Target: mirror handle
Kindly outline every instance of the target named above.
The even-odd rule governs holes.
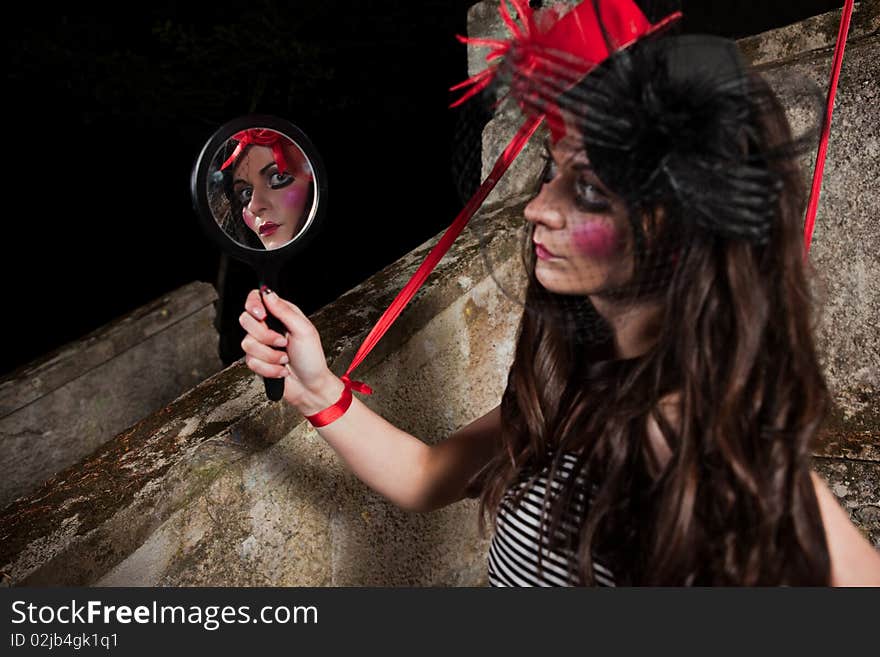
[[[262,297],[266,288],[276,290],[278,289],[279,278],[278,274],[277,263],[274,267],[264,263],[264,269],[260,272],[259,281],[260,296]],[[264,377],[264,386],[267,399],[271,401],[278,401],[283,398],[285,378],[270,378]],[[283,322],[266,309],[266,322],[268,327],[281,335],[286,335],[287,329]],[[285,348],[276,349],[285,352]]]
[[[264,385],[267,398],[271,401],[277,401],[282,399],[284,390],[285,378],[272,378],[264,377]],[[269,328],[282,335],[286,334],[287,329],[280,320],[270,313],[266,313],[267,316],[266,321]],[[277,349],[283,351],[283,349]]]

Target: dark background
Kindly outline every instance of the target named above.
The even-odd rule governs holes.
[[[225,299],[220,356],[227,362],[239,356],[237,318],[245,291],[257,282],[248,268],[231,261],[225,277],[217,278],[221,254],[203,235],[190,202],[188,179],[197,153],[216,128],[233,117],[257,111],[290,119],[307,133],[323,156],[329,179],[327,226],[309,252],[286,267],[281,291],[309,314],[448,226],[478,181],[480,129],[486,117],[475,104],[450,111],[448,87],[467,78],[465,49],[453,36],[466,33],[466,13],[473,0],[415,0],[281,2],[273,0],[180,3],[157,0],[145,3],[115,3],[108,8],[71,3],[59,10],[30,2],[6,33],[8,54],[6,112],[11,115],[3,140],[6,211],[2,265],[4,340],[0,376],[182,285],[198,279],[216,284]],[[740,38],[840,7],[843,0],[765,0],[693,0],[683,3],[685,30]]]

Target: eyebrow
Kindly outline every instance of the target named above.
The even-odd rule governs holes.
[[[573,168],[579,171],[587,171],[594,172],[594,168],[587,158],[586,161],[570,163]],[[582,154],[585,159],[586,155],[582,150],[578,150],[574,148],[566,148],[563,150],[567,153],[572,153],[572,159]],[[549,137],[544,139],[543,144],[546,152],[552,156],[554,150]]]
[[[258,175],[264,175],[268,169],[277,164],[273,161],[267,164],[259,170]],[[233,181],[233,186],[240,183],[246,184],[250,184],[250,182],[242,178],[238,178]]]

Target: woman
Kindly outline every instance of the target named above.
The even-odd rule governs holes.
[[[223,173],[222,196],[214,215],[221,218],[221,225],[236,241],[253,248],[277,249],[291,241],[305,225],[313,200],[313,176],[307,158],[295,144],[279,133],[269,129],[249,129],[236,134],[231,142],[236,147],[219,168]],[[218,205],[216,195],[213,204]]]
[[[809,463],[809,448],[829,404],[810,332],[809,296],[799,230],[801,193],[788,124],[776,99],[760,78],[744,70],[732,43],[720,40],[662,37],[644,40],[614,54],[571,88],[552,85],[556,112],[547,112],[553,137],[540,190],[524,210],[529,226],[529,280],[514,360],[500,407],[432,447],[393,426],[351,396],[348,383],[329,373],[316,329],[297,307],[271,293],[251,292],[240,320],[248,334],[242,343],[248,367],[261,376],[286,377],[285,399],[313,421],[319,432],[363,481],[404,510],[428,511],[476,494],[496,525],[489,556],[489,581],[496,585],[630,584],[642,585],[825,585],[880,584],[880,557],[852,523]],[[283,320],[289,337],[276,334],[265,325],[266,311]]]

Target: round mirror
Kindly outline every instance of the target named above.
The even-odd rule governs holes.
[[[318,225],[326,199],[326,177],[317,151],[304,133],[291,123],[275,117],[254,115],[234,120],[221,127],[207,142],[195,165],[191,182],[194,204],[208,231],[224,251],[253,265],[262,278],[277,272],[281,260],[286,260],[310,239]]]
[[[284,263],[303,248],[316,234],[326,203],[326,176],[318,153],[306,135],[290,122],[272,116],[252,115],[233,120],[224,125],[208,140],[197,159],[191,176],[191,189],[194,206],[205,231],[225,253],[249,264],[255,269],[261,286],[278,289],[280,271]],[[279,400],[283,393],[284,379],[267,379],[266,392],[270,399]],[[285,330],[281,322],[271,316],[266,319],[271,328],[281,333]]]
[[[288,136],[271,128],[257,127],[238,132],[220,145],[213,157],[209,171],[208,200],[213,218],[229,237],[242,246],[255,249],[274,250],[287,245],[307,230],[317,208],[314,167],[301,147]]]

